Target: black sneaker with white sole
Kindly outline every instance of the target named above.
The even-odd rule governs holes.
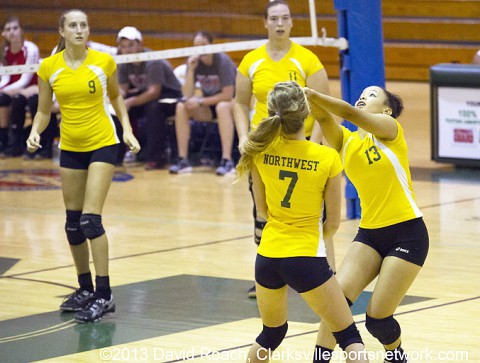
[[[170,166],[169,171],[170,174],[182,174],[191,173],[192,171],[192,167],[188,159],[184,158],[179,158],[176,163]]]
[[[60,311],[71,312],[77,312],[83,310],[88,304],[93,297],[93,293],[81,288],[79,288],[74,292],[66,297],[60,306]]]
[[[398,346],[395,350],[387,350],[385,353],[385,358],[384,363],[409,363],[409,361],[407,356],[402,347]]]
[[[76,322],[83,323],[94,322],[100,320],[105,314],[115,312],[115,304],[112,295],[108,301],[102,298],[93,298],[85,308],[81,311],[75,314],[74,318]]]

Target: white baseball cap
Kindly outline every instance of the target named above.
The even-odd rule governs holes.
[[[126,26],[119,31],[117,38],[117,42],[118,42],[122,39],[120,38],[125,38],[131,40],[137,40],[141,42],[142,42],[142,35],[140,31],[137,28],[129,26]]]

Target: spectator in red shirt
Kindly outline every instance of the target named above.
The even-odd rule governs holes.
[[[24,74],[6,75],[1,76],[0,81],[0,155],[9,157],[22,155],[25,148],[23,133],[27,105],[33,118],[37,110],[38,100],[38,94],[37,77],[35,73],[22,73]],[[0,65],[6,66],[32,64],[39,62],[39,48],[33,43],[25,39],[24,34],[19,18],[15,16],[10,16],[4,24],[2,34],[5,43],[0,47]]]

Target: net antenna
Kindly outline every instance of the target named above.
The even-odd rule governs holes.
[[[148,61],[152,60],[176,58],[185,58],[194,55],[218,53],[226,53],[236,51],[250,50],[258,48],[266,43],[267,39],[260,40],[242,41],[237,42],[213,44],[203,46],[187,47],[164,50],[113,56],[117,64]],[[348,41],[344,38],[331,38],[327,37],[325,28],[322,28],[322,36],[318,37],[317,23],[316,18],[315,0],[309,0],[309,6],[311,29],[312,36],[308,37],[291,37],[293,41],[304,46],[314,46],[335,47],[340,50],[344,50],[348,49]],[[5,75],[28,73],[32,73],[38,70],[39,64],[28,64],[26,65],[21,65],[0,67],[0,76]]]
[[[316,39],[317,38],[318,38],[317,24],[316,19],[316,15],[315,0],[309,0],[309,6],[310,18],[311,28],[312,38]],[[326,35],[326,30],[325,33]]]

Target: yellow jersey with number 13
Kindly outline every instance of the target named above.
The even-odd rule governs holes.
[[[342,159],[346,174],[357,190],[361,205],[361,212],[360,227],[368,229],[380,228],[421,217],[422,213],[416,204],[409,167],[408,156],[408,150],[402,126],[396,120],[398,129],[397,137],[391,141],[382,140],[368,132],[362,139],[357,131],[353,132],[343,126],[343,144],[341,152]]]

